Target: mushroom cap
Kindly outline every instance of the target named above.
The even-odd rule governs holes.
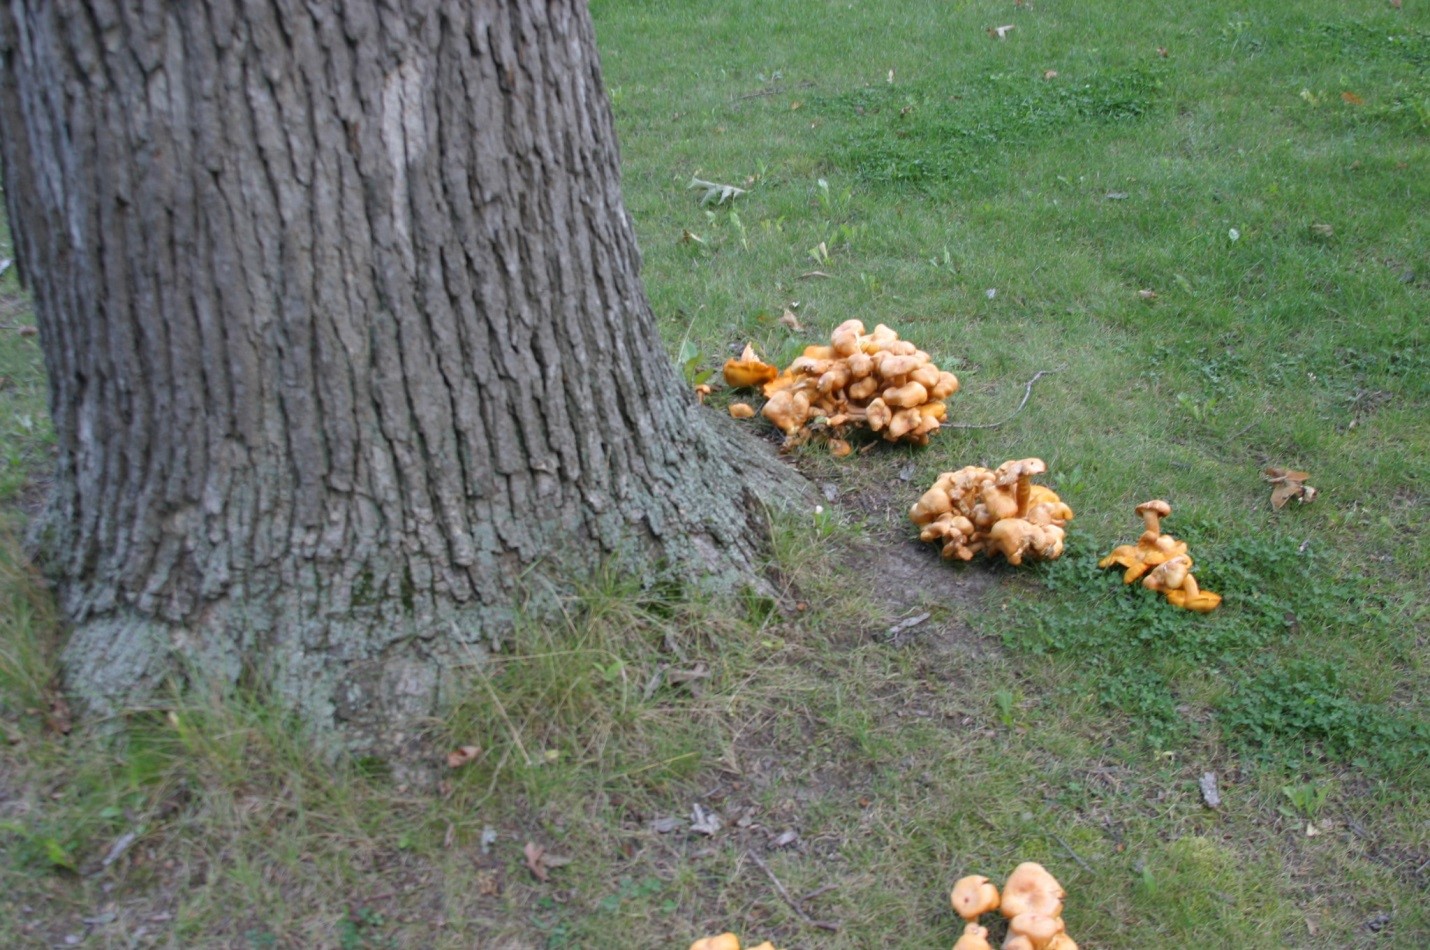
[[[1195,596],[1184,590],[1174,589],[1165,592],[1169,602],[1177,607],[1201,613],[1210,612],[1218,607],[1222,599],[1221,595],[1207,591],[1199,591]]]
[[[837,458],[842,458],[851,454],[853,450],[852,445],[846,440],[837,438],[829,440],[830,454]]]
[[[888,426],[894,415],[889,406],[881,398],[874,398],[868,405],[866,410],[868,423],[871,429],[877,432]]]
[[[1060,883],[1042,865],[1035,862],[1024,862],[1015,869],[1005,883],[1002,893],[1001,913],[1010,919],[1024,913],[1032,912],[1051,917],[1060,917],[1062,910],[1062,903],[1065,893]]]
[[[952,950],[993,950],[988,940],[989,931],[975,922],[969,922],[962,934],[954,945]]]
[[[928,401],[928,390],[918,382],[911,381],[901,386],[888,388],[883,393],[883,399],[888,405],[900,408],[907,408],[918,407]]]
[[[740,950],[740,943],[738,937],[730,931],[719,935],[704,937],[691,944],[690,950]]]
[[[982,914],[997,909],[1000,902],[1000,896],[997,888],[987,877],[980,875],[971,875],[958,879],[951,892],[950,898],[953,909],[966,921],[973,921]]]
[[[910,508],[910,519],[917,525],[925,525],[930,523],[940,516],[953,511],[953,505],[948,493],[936,484],[933,488],[924,493],[916,503]]]
[[[988,542],[1001,553],[1009,563],[1015,566],[1021,565],[1023,556],[1038,543],[1040,533],[1037,527],[1019,518],[1009,517],[997,520],[988,531]]]
[[[753,417],[755,413],[754,409],[747,403],[739,402],[730,404],[728,408],[729,413],[733,418],[740,419],[745,419]]]
[[[1009,921],[1008,936],[1022,936],[1028,939],[1035,950],[1043,950],[1054,937],[1065,930],[1064,923],[1061,918],[1033,912],[1027,912],[1014,917]]]
[[[1079,950],[1078,946],[1074,940],[1064,932],[1056,935],[1045,946],[1044,950]]]
[[[726,383],[733,388],[743,388],[761,386],[773,382],[780,373],[776,367],[762,362],[755,353],[751,344],[747,344],[740,358],[727,360],[722,370]]]
[[[831,334],[831,344],[838,355],[847,357],[859,351],[860,339],[865,334],[865,325],[857,319],[850,319],[840,324]]]
[[[1192,559],[1186,555],[1177,555],[1156,566],[1142,581],[1142,585],[1149,589],[1168,592],[1181,589],[1192,567]]]
[[[1019,460],[1011,460],[1000,465],[994,473],[996,483],[1000,485],[1009,485],[1021,479],[1029,478],[1033,475],[1045,473],[1047,469],[1044,461],[1039,458],[1028,458]]]
[[[1167,501],[1160,499],[1155,499],[1139,504],[1135,509],[1135,513],[1140,516],[1151,510],[1161,517],[1165,517],[1171,515],[1171,506]]]
[[[1036,950],[1032,942],[1028,937],[1020,935],[1009,935],[1002,945],[1003,950]]]

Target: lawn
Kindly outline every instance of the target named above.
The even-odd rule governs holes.
[[[715,601],[691,588],[641,589],[613,568],[571,599],[565,624],[530,624],[433,732],[441,747],[481,746],[436,794],[405,787],[377,762],[316,766],[301,735],[257,697],[181,697],[135,720],[122,743],[67,725],[51,685],[57,629],[51,606],[11,540],[0,568],[0,851],[0,944],[34,945],[675,947],[726,929],[782,947],[949,947],[961,931],[947,891],[965,873],[1001,880],[1021,861],[1043,862],[1067,887],[1066,925],[1082,947],[1422,947],[1430,943],[1430,738],[1426,662],[1430,546],[1417,519],[1430,473],[1430,13],[1419,3],[1309,1],[1257,10],[1218,1],[1153,8],[1102,1],[708,3],[592,0],[647,288],[671,355],[695,380],[749,342],[780,366],[850,317],[891,326],[961,378],[946,427],[922,450],[881,444],[841,459],[812,444],[788,454],[824,496],[820,509],[777,515],[768,568],[781,596]],[[1076,513],[1061,560],[1016,569],[994,562],[946,563],[918,539],[906,510],[942,471],[1033,456]],[[14,271],[0,277],[0,491],[15,535],[41,492],[49,442],[42,368]],[[1181,612],[1096,562],[1142,529],[1133,506],[1158,496],[1174,506],[1164,528],[1189,542],[1201,584],[1226,598],[1213,614]],[[1316,500],[1272,508],[1266,466],[1307,470]],[[692,178],[742,188],[740,196],[705,203]],[[711,413],[740,397],[716,383]],[[1211,808],[1200,785],[1211,772],[1221,801]],[[770,442],[759,418],[741,424]]]

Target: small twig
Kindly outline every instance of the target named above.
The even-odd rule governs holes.
[[[1254,420],[1234,433],[1227,437],[1225,441],[1230,442],[1235,440],[1255,426],[1258,420]]]
[[[755,851],[747,851],[748,855],[754,863],[762,869],[769,878],[780,897],[791,907],[799,918],[806,924],[815,928],[837,933],[841,925],[835,922],[816,920],[810,917],[779,880],[766,862]]]
[[[1050,836],[1058,842],[1079,865],[1090,874],[1097,875],[1092,867],[1077,854],[1067,842],[1058,835],[1054,833]]]
[[[1000,427],[1010,421],[1020,413],[1026,405],[1030,397],[1034,384],[1043,376],[1058,372],[1061,370],[1039,370],[1026,384],[1025,394],[1017,408],[1006,418],[997,422],[984,424],[954,423],[943,423],[941,428],[970,429],[988,429]]]
[[[772,96],[784,91],[784,87],[780,86],[774,86],[762,90],[738,96],[736,101]]]
[[[826,884],[805,895],[800,899],[801,903],[807,903],[824,894],[837,888],[836,884]]]

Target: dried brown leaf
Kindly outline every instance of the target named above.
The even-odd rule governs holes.
[[[464,745],[448,753],[446,758],[449,768],[455,769],[464,766],[477,758],[481,751],[480,747],[475,745]]]
[[[524,846],[525,865],[540,882],[545,883],[549,881],[549,875],[543,862],[543,857],[546,850],[541,846],[529,841]]]
[[[779,322],[790,329],[796,331],[802,331],[803,328],[794,312],[787,307],[780,318]]]

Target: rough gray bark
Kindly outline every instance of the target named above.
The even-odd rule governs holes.
[[[515,596],[555,589],[602,557],[672,567],[728,585],[747,579],[764,531],[760,493],[776,490],[780,474],[710,427],[671,369],[638,278],[638,254],[620,194],[616,146],[584,0],[205,0],[9,0],[0,27],[0,122],[7,200],[20,262],[33,288],[59,445],[52,503],[40,546],[74,630],[64,656],[68,684],[97,709],[111,711],[143,698],[177,668],[227,684],[254,671],[317,727],[335,726],[371,749],[401,745],[414,722],[440,708],[444,688],[507,630]]]

